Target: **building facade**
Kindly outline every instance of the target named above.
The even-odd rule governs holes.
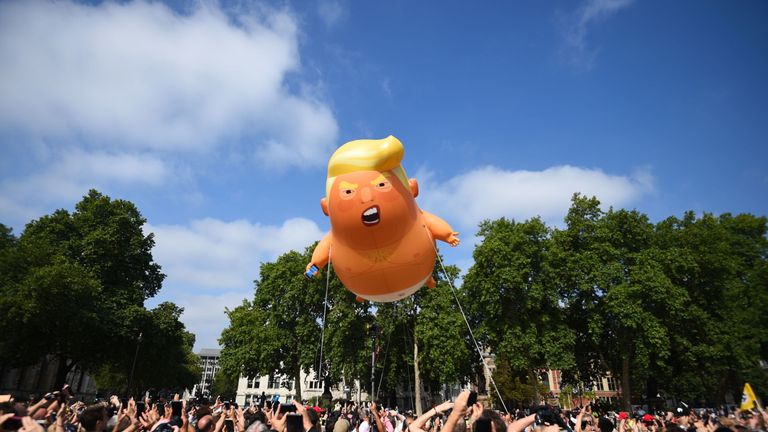
[[[210,396],[211,385],[219,368],[218,364],[221,352],[221,349],[209,349],[203,348],[198,354],[200,359],[201,377],[196,389],[193,393],[204,395],[206,398]]]
[[[296,389],[294,379],[276,374],[257,377],[247,377],[241,376],[238,381],[236,401],[239,405],[252,404],[263,395],[268,400],[278,401],[282,403],[289,403],[294,400]],[[321,398],[324,392],[323,383],[317,380],[314,370],[307,374],[301,371],[301,399],[315,402]],[[338,385],[332,386],[330,390],[333,400],[342,399],[358,401],[367,400],[368,394],[362,390],[357,381],[348,383],[343,382]]]
[[[605,402],[618,403],[620,396],[620,389],[618,381],[608,373],[604,376],[597,379],[597,382],[588,387],[566,389],[562,388],[562,382],[561,371],[557,370],[546,370],[540,376],[542,381],[548,388],[550,392],[549,397],[552,401],[546,401],[551,403],[560,405],[562,400],[565,408],[569,408],[582,406],[590,402],[584,394],[587,393],[593,393],[598,400]],[[560,397],[563,390],[570,391],[568,397]]]
[[[58,365],[58,361],[52,356],[46,356],[38,364],[19,368],[6,368],[0,364],[0,394],[33,395],[40,396],[55,390],[54,386]],[[95,380],[86,372],[76,367],[68,373],[65,382],[69,384],[79,400],[88,400],[94,398],[97,392]]]

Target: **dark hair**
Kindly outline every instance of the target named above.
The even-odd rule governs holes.
[[[310,420],[310,423],[314,426],[319,430],[319,419],[320,421],[319,414],[312,408],[308,408],[307,411],[308,416]]]
[[[507,428],[506,424],[499,413],[496,411],[488,409],[483,410],[482,414],[479,418],[485,420],[490,420],[495,426],[496,432],[506,432]]]
[[[328,417],[326,421],[325,430],[327,432],[333,432],[334,427],[340,416],[340,412],[338,411],[332,411],[328,416]]]
[[[254,417],[254,421],[259,421],[264,424],[268,423],[267,422],[266,414],[262,411],[258,411],[252,416]]]
[[[106,410],[105,406],[101,404],[97,404],[88,407],[81,413],[79,418],[82,426],[86,431],[93,431],[96,429],[96,425],[98,421],[104,421],[106,414]]]

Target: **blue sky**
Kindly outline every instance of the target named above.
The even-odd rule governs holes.
[[[504,216],[521,220],[540,214],[553,227],[561,223],[573,191],[597,196],[605,205],[637,209],[656,220],[687,211],[768,214],[768,12],[767,2],[602,0],[502,2],[428,1],[357,2],[340,0],[302,2],[194,1],[57,2],[0,1],[0,221],[21,232],[25,223],[59,208],[71,208],[89,188],[136,203],[158,239],[153,255],[168,276],[161,294],[147,305],[170,299],[185,308],[184,323],[199,337],[195,348],[212,347],[226,322],[223,309],[251,296],[260,263],[315,241],[330,227],[317,202],[324,192],[325,165],[333,149],[351,139],[397,136],[405,145],[404,169],[421,183],[420,205],[449,221],[465,240],[455,251],[444,248],[447,262],[468,268],[478,221]]]

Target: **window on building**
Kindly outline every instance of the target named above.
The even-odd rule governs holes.
[[[611,391],[616,391],[617,388],[615,378],[613,377],[609,377],[607,378],[608,386],[608,390]]]
[[[253,388],[254,378],[248,377],[247,380],[247,387],[248,389]]]
[[[307,388],[310,390],[316,390],[321,388],[321,384],[320,382],[315,380],[316,381],[309,381],[308,384]]]
[[[268,388],[280,388],[281,380],[280,376],[275,376],[274,374],[270,374],[268,380]]]

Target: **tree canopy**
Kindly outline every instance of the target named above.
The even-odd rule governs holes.
[[[95,374],[101,386],[125,388],[139,333],[143,333],[145,350],[138,361],[136,376],[145,385],[185,385],[193,383],[197,360],[191,352],[194,339],[179,320],[182,310],[171,303],[165,303],[150,311],[145,309],[144,301],[159,292],[165,276],[152,258],[153,235],[142,232],[146,220],[130,201],[114,200],[92,189],[76,206],[72,213],[62,209],[28,223],[17,240],[4,225],[0,231],[0,278],[4,295],[0,297],[0,312],[5,318],[0,324],[0,363],[7,366],[24,366],[38,363],[48,355],[58,360],[57,385],[61,385],[69,371],[77,367]]]

